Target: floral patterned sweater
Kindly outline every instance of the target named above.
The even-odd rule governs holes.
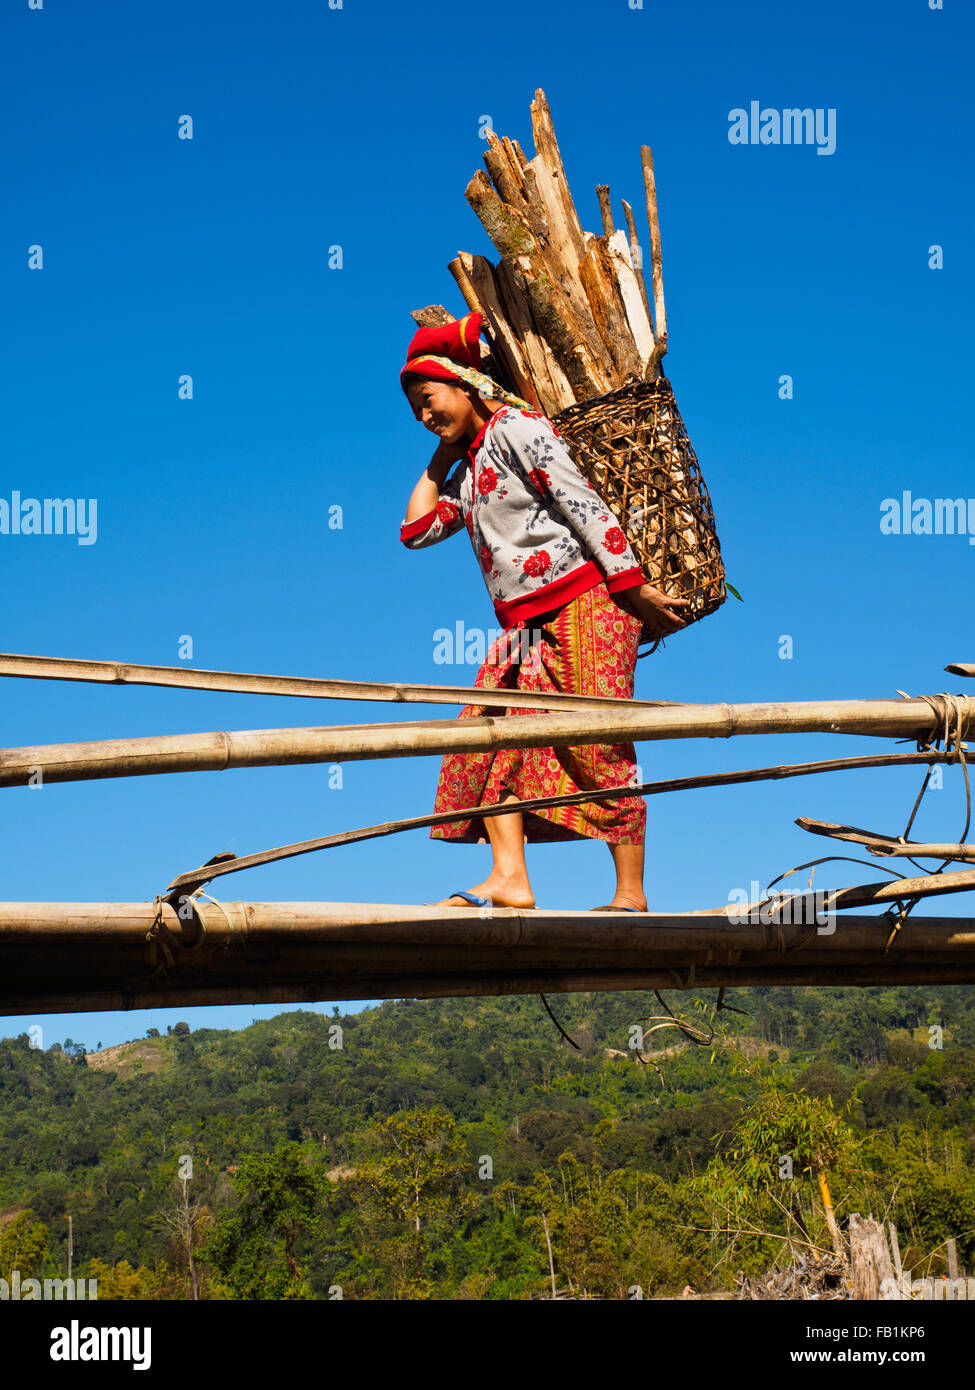
[[[490,416],[440,491],[436,506],[426,515],[401,525],[401,541],[412,549],[437,543],[466,526],[499,620],[506,628],[520,625],[527,618],[560,607],[604,580],[610,593],[644,584],[645,578],[615,514],[579,471],[555,426],[541,413],[504,406]]]

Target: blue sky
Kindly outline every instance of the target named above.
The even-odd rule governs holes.
[[[465,538],[412,553],[397,538],[408,495],[433,451],[397,385],[416,308],[434,301],[464,311],[446,264],[460,248],[498,258],[463,194],[484,153],[483,117],[532,152],[529,106],[536,87],[545,89],[583,226],[598,231],[597,182],[641,208],[640,143],[655,152],[670,343],[665,365],[713,498],[728,576],[743,595],[638,664],[637,696],[707,702],[875,697],[965,688],[943,665],[975,658],[967,610],[975,553],[966,535],[882,535],[885,497],[969,497],[971,470],[971,16],[955,3],[933,12],[923,0],[856,6],[558,4],[412,7],[382,3],[198,4],[186,13],[148,2],[5,9],[0,284],[5,310],[0,496],[97,498],[97,537],[0,535],[0,650],[178,665],[180,637],[192,636],[195,666],[337,677],[471,683],[476,667],[433,662],[436,628],[495,625],[486,590]],[[5,900],[142,901],[220,849],[241,853],[431,808],[439,759],[348,763],[338,790],[323,767],[279,768],[8,789],[0,806],[0,896]],[[800,813],[900,833],[921,778],[917,770],[850,774],[650,799],[646,886],[652,910],[724,904],[730,891],[824,852],[792,823]],[[403,715],[389,706],[2,680],[0,730],[4,746],[203,730],[382,721]],[[248,872],[222,884],[228,898],[424,902],[484,877],[488,850],[430,842],[423,830]],[[884,741],[813,735],[640,745],[646,778],[896,749]],[[194,1026],[240,1026],[278,1006],[0,1020],[4,1035],[41,1022],[47,1039],[116,1042],[185,1017]],[[587,906],[611,890],[610,854],[597,843],[537,846],[528,858],[539,906]],[[751,103],[835,111],[836,147],[729,144],[729,112]],[[956,839],[964,810],[956,771],[927,799],[915,835]],[[817,887],[884,876],[840,864],[817,871]],[[964,897],[944,900],[941,915],[972,911]],[[450,707],[411,707],[412,717],[446,717]],[[193,140],[176,138],[182,115],[193,116]],[[43,245],[43,270],[27,269],[32,245]],[[189,373],[195,398],[179,400],[176,383]],[[794,377],[794,400],[779,399],[781,375]],[[929,246],[943,246],[943,269],[929,269]],[[779,659],[781,635],[793,638],[793,659]]]

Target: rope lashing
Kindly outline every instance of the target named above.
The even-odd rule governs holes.
[[[936,750],[938,743],[944,742],[944,751],[948,756],[949,761],[964,760],[963,754],[968,751],[964,741],[973,731],[970,727],[975,716],[975,700],[968,695],[942,692],[932,695],[921,694],[913,697],[898,689],[897,693],[908,699],[922,700],[930,706],[942,727],[941,731],[917,738],[917,752]]]
[[[181,895],[179,909],[163,895],[157,894],[153,900],[154,918],[146,935],[148,963],[153,967],[153,975],[166,974],[176,963],[177,954],[199,951],[206,939],[208,931],[206,919],[200,909],[200,899],[204,898],[215,906],[223,916],[227,924],[229,935],[223,949],[229,950],[230,942],[237,934],[238,928],[224,904],[201,888],[190,895]],[[163,917],[163,906],[170,906],[182,921],[182,907],[186,904],[193,904],[193,914],[199,927],[196,938],[190,942],[183,939],[170,930]]]

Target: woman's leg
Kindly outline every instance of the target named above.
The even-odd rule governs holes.
[[[493,867],[487,879],[470,890],[478,895],[490,897],[494,905],[529,908],[534,907],[535,901],[528,875],[524,851],[524,817],[520,811],[483,819],[493,854]],[[465,900],[453,896],[441,902],[447,906],[469,906]],[[500,797],[501,802],[519,799],[509,791]]]
[[[609,848],[612,854],[616,871],[617,886],[610,905],[636,908],[641,911],[647,911],[647,903],[643,886],[644,864],[644,844],[619,844],[609,843]]]

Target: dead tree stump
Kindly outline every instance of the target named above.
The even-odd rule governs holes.
[[[848,1228],[850,1251],[850,1260],[853,1300],[880,1300],[883,1296],[884,1280],[894,1281],[895,1275],[883,1227],[871,1218],[862,1218],[858,1213],[851,1213]],[[890,1289],[893,1283],[888,1283],[885,1288]]]

